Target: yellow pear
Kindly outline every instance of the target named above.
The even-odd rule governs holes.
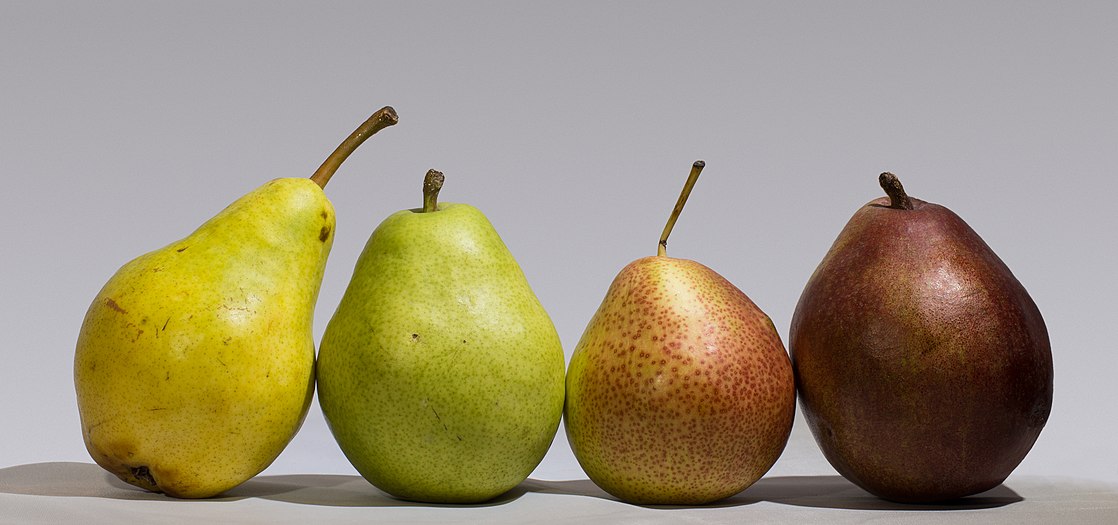
[[[321,189],[340,164],[368,136],[398,120],[393,109],[387,106],[372,116],[335,151],[311,178],[282,178],[271,181],[235,201],[187,237],[126,263],[100,290],[86,314],[76,345],[74,377],[84,442],[94,461],[127,483],[176,497],[197,498],[217,495],[256,475],[272,462],[300,428],[312,398],[315,359],[312,326],[314,308],[334,233],[334,210]]]

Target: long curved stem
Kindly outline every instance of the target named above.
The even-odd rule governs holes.
[[[389,106],[385,106],[373,114],[344,140],[313,174],[310,179],[323,188],[341,165],[355,149],[371,136],[382,129],[398,123],[398,116],[395,110]]]
[[[682,191],[663,231],[660,237],[657,256],[666,256],[667,239],[671,232],[696,182],[699,175],[705,166],[705,162],[701,160],[694,162],[690,173]]]

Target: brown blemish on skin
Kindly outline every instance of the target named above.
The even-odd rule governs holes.
[[[153,490],[158,490],[158,485],[149,470],[147,466],[140,466],[138,467],[131,467],[130,470],[133,477],[138,481],[149,487]]]
[[[329,226],[323,226],[320,231],[319,237],[318,237],[321,242],[325,242],[329,238],[331,230]]]
[[[106,298],[105,303],[109,308],[121,314],[127,314],[128,312],[121,307],[111,298]]]

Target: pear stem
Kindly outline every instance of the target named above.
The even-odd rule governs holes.
[[[913,205],[909,197],[906,193],[899,179],[893,174],[889,172],[880,173],[879,179],[879,183],[890,199],[890,208],[908,210],[913,210]]]
[[[704,160],[697,160],[693,165],[686,182],[674,208],[670,215],[659,240],[657,256],[666,256],[667,239],[671,232],[701,172],[705,166]]]
[[[385,106],[371,116],[348,136],[321,165],[310,178],[323,189],[341,165],[356,148],[362,144],[365,140],[385,127],[392,126],[398,122],[398,116],[395,110],[389,106]]]
[[[442,172],[431,169],[425,175],[423,186],[423,200],[422,213],[429,213],[437,211],[437,197],[443,185],[445,178]]]

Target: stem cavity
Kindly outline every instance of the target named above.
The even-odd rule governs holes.
[[[880,173],[879,179],[879,183],[890,199],[890,208],[908,210],[913,210],[913,205],[909,197],[906,193],[899,179],[893,174],[889,172]]]
[[[425,176],[423,184],[423,200],[422,213],[429,213],[437,211],[437,200],[438,194],[442,187],[445,179],[443,173],[430,168]]]
[[[323,188],[341,165],[356,148],[362,144],[365,140],[385,127],[392,126],[398,122],[398,116],[395,110],[389,106],[385,106],[373,114],[344,140],[313,174],[310,179]]]
[[[667,223],[660,237],[657,254],[659,256],[666,256],[667,239],[671,232],[701,172],[705,166],[705,162],[701,160],[697,160],[693,165],[690,173],[674,208],[670,215]]]

